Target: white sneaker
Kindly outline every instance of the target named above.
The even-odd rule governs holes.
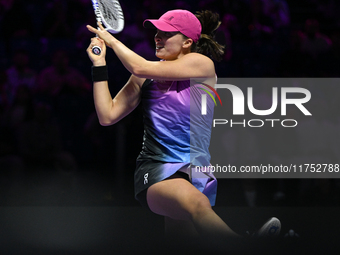
[[[255,234],[256,237],[275,237],[279,235],[281,230],[281,225],[280,220],[275,217],[271,217]]]

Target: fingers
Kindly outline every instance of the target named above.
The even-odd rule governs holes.
[[[101,22],[98,21],[97,24],[100,29],[101,30],[105,30],[105,29],[101,23]]]
[[[93,33],[98,34],[99,31],[102,30],[106,30],[105,29],[101,23],[99,22],[97,22],[97,24],[100,29],[100,30],[97,29],[93,27],[90,25],[88,25],[86,26],[89,31]]]
[[[96,34],[97,36],[97,37],[101,38],[106,45],[106,46],[111,47],[110,42],[114,39],[115,39],[103,26],[99,21],[98,23],[98,29],[96,29],[89,25],[86,26],[89,31]]]
[[[102,39],[104,39],[105,42],[105,36],[106,38],[109,33],[108,33],[100,22],[98,22],[98,27],[99,25],[98,29],[95,28],[89,25],[86,26],[89,31],[95,34],[96,34],[96,36]]]
[[[91,38],[91,41],[89,46],[86,51],[88,55],[94,66],[102,65],[106,65],[105,57],[106,55],[106,46],[104,40],[100,39],[101,38],[93,37],[95,38]],[[95,46],[97,46],[101,48],[101,52],[100,54],[96,54],[96,52],[92,50]]]
[[[104,40],[100,39],[102,38],[97,37],[93,37],[92,39],[91,37],[91,43],[96,43],[99,44],[97,43],[104,44],[105,44]]]
[[[105,41],[102,39],[97,37],[93,38],[96,39],[103,44],[105,44]]]
[[[96,34],[98,33],[98,30],[89,25],[86,26],[89,31]]]
[[[106,47],[104,46],[106,46],[104,41],[101,39],[97,37],[93,37],[95,38],[91,38],[91,42],[88,48],[87,49],[88,52],[92,52],[92,48],[96,46],[100,47],[101,49],[105,51]]]
[[[97,46],[101,48],[105,48],[105,44],[104,40],[101,39],[97,37],[93,37],[95,38],[91,38],[91,42],[89,48],[91,48],[91,49],[95,46]]]

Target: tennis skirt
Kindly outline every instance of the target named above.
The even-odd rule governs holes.
[[[211,206],[215,205],[217,190],[217,181],[215,177],[212,173],[206,172],[196,172],[194,167],[187,163],[167,163],[150,160],[137,160],[135,173],[134,180],[135,194],[135,198],[144,206],[148,208],[146,197],[146,193],[148,188],[152,185],[166,179],[176,173],[180,174],[184,179],[186,179],[201,192],[206,195],[210,202]]]

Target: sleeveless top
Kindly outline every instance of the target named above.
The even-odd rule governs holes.
[[[137,166],[135,174],[135,193],[136,195],[144,189],[170,176],[183,167],[198,166],[210,166],[210,156],[209,149],[214,108],[214,104],[213,100],[207,100],[207,115],[201,115],[201,97],[202,93],[207,93],[198,88],[204,86],[197,84],[190,84],[190,80],[178,81],[164,81],[146,80],[143,85],[141,99],[143,110],[144,133],[142,150],[137,158]]]

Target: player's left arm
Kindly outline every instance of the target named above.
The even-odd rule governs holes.
[[[112,48],[119,59],[129,72],[138,77],[143,78],[167,80],[186,80],[192,78],[207,78],[215,77],[215,70],[213,61],[209,58],[199,53],[193,53],[187,54],[173,61],[148,61],[131,50],[105,30],[104,29],[101,24],[98,25],[102,30],[98,30],[90,26],[86,27],[92,32],[98,34],[99,37],[104,40],[107,45]]]

